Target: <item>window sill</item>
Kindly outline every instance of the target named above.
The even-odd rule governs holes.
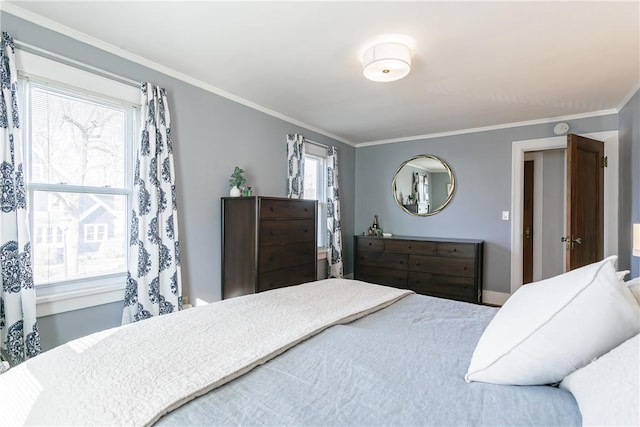
[[[327,259],[328,248],[318,248],[317,251],[317,260],[320,260]]]
[[[36,288],[36,293],[37,317],[47,316],[119,301],[124,300],[125,279],[118,278],[96,286],[86,287],[79,289],[61,291],[52,288],[46,289],[40,289]]]

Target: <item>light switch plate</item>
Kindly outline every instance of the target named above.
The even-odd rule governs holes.
[[[502,211],[502,220],[507,221],[509,220],[509,211]]]

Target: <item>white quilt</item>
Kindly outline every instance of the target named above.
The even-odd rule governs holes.
[[[150,425],[171,410],[243,374],[332,325],[347,323],[387,306],[412,292],[350,280],[329,279],[243,297],[235,298],[105,331],[74,341],[42,354],[0,375],[0,425]]]

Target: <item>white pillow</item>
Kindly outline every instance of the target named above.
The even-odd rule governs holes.
[[[626,282],[625,283],[625,284],[631,292],[639,304],[640,304],[640,277],[639,277]]]
[[[574,372],[568,376],[560,383],[560,387],[571,392],[578,403],[582,416],[582,424],[586,426],[640,426],[640,335],[636,335],[590,364]]]
[[[640,307],[626,287],[620,285],[613,266],[617,257],[610,257],[602,261],[586,266],[549,279],[523,286],[511,296],[491,321],[481,337],[475,349],[465,378],[467,382],[476,381],[500,384],[525,385],[540,385],[560,382],[566,375],[583,366],[640,332]]]

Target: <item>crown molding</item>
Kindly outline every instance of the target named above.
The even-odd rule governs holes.
[[[188,75],[108,43],[47,18],[24,9],[15,4],[0,1],[0,10],[40,26],[119,57],[154,70],[199,88],[273,117],[341,142],[354,148],[356,144],[339,136],[315,127],[228,92],[215,86],[201,81]]]
[[[421,135],[392,139],[366,142],[357,144],[356,148],[395,143],[437,138],[490,131],[526,126],[551,123],[561,121],[574,120],[601,116],[619,113],[619,109],[610,109],[572,115],[553,117],[533,120],[508,123],[504,124],[481,127],[438,133]]]
[[[621,101],[617,108],[617,111],[620,112],[635,94],[639,89],[640,91],[640,82],[638,82]]]

